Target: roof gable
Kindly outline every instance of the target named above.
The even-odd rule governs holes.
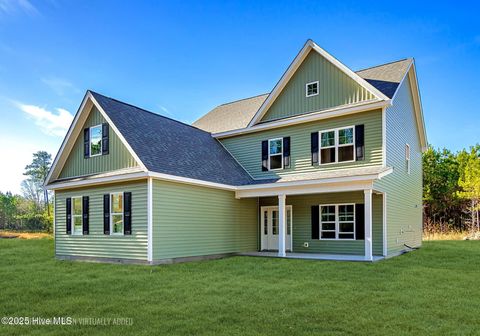
[[[217,140],[213,138],[210,133],[180,122],[104,96],[92,91],[93,97],[116,126],[134,151],[142,161],[148,171],[217,183],[232,185],[241,185],[250,183],[254,180],[250,176]]]
[[[266,111],[260,122],[266,122],[324,110],[341,106],[376,100],[377,98],[368,90],[350,77],[324,57],[312,49],[308,54],[280,93]],[[310,97],[306,97],[306,83],[318,82],[318,94]]]
[[[63,179],[81,176],[84,176],[112,171],[121,169],[139,167],[135,159],[122,142],[114,130],[109,131],[109,154],[96,156],[84,159],[84,151],[83,132],[79,133],[71,150],[59,175],[59,179]],[[81,129],[88,128],[106,123],[108,123],[96,106],[92,105],[87,118]]]
[[[312,50],[324,58],[341,72],[350,78],[364,88],[375,98],[371,100],[388,100],[388,97],[343,64],[317,45],[312,40],[308,40],[282,77],[250,122],[248,126],[252,126],[262,121],[262,119],[280,95]],[[317,112],[315,111],[307,111],[310,112]]]

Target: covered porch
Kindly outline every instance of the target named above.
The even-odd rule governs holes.
[[[259,238],[257,251],[250,251],[241,255],[301,259],[363,261],[376,261],[384,258],[386,254],[386,228],[385,211],[386,195],[372,188],[376,176],[365,179],[352,179],[348,181],[322,180],[318,181],[303,181],[290,185],[272,185],[261,188],[250,187],[236,193],[237,198],[250,197],[257,197],[259,201]]]

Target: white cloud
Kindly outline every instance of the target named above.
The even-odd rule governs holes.
[[[61,96],[62,96],[68,91],[80,92],[79,91],[71,82],[70,82],[64,79],[63,79],[56,77],[50,77],[48,78],[42,78],[41,81],[48,86],[57,94]]]
[[[161,105],[158,105],[159,107],[164,113],[165,114],[169,116],[173,116],[172,115],[169,110],[165,107]]]
[[[73,115],[68,111],[64,109],[60,108],[55,108],[56,112],[52,112],[45,109],[41,107],[34,105],[29,105],[25,104],[17,103],[18,107],[24,112],[28,115],[28,117],[34,120],[37,126],[39,126],[45,134],[63,137],[66,133],[73,119]]]
[[[0,12],[2,12],[5,14],[10,15],[14,14],[19,11],[22,11],[30,15],[35,15],[39,14],[39,13],[36,7],[28,0],[0,0]]]

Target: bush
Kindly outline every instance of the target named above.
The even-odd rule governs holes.
[[[49,216],[45,213],[46,214],[28,214],[16,216],[17,223],[15,228],[12,229],[26,231],[43,231],[52,232],[53,224],[53,217]]]

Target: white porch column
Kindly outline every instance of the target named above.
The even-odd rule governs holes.
[[[278,249],[278,256],[283,257],[287,256],[286,255],[286,246],[285,242],[286,238],[286,225],[285,227],[286,221],[286,196],[287,195],[283,194],[282,195],[278,195],[278,204],[279,222],[279,226]]]
[[[372,249],[372,190],[367,188],[364,192],[364,207],[365,207],[364,211],[365,219],[364,218],[365,226],[365,259],[371,261],[373,260]]]

